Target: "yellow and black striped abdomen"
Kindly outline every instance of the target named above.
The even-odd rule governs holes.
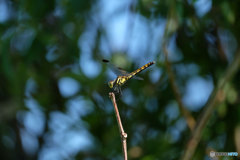
[[[155,64],[155,61],[151,61],[153,62],[150,62],[136,70],[132,72],[127,76],[127,80],[131,78],[142,71],[154,64]]]

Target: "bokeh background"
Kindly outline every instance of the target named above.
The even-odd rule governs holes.
[[[239,59],[240,17],[239,7],[240,1],[218,0],[84,0],[52,0],[48,1],[38,0],[0,0],[0,158],[4,160],[16,159],[33,160],[37,159],[42,160],[98,160],[107,159],[118,160],[122,159],[121,141],[112,103],[108,96],[110,90],[107,85],[108,80],[113,80],[116,76],[107,65],[102,63],[102,59],[109,59],[113,64],[130,72],[147,63],[154,60],[156,64],[140,74],[144,81],[130,80],[123,88],[123,95],[117,101],[122,118],[124,128],[128,135],[128,153],[129,159],[153,160],[164,159],[180,159],[187,150],[188,141],[207,107],[213,107],[201,132],[201,138],[191,159],[210,159],[209,151],[228,152],[240,152],[240,82]],[[211,97],[217,97],[215,103],[211,104]],[[234,157],[224,157],[229,160]]]

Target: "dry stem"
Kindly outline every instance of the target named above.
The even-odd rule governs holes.
[[[110,91],[109,96],[111,98],[115,111],[115,113],[117,120],[119,128],[120,136],[121,134],[122,147],[124,160],[125,160],[129,159],[127,157],[127,133],[125,133],[123,127],[120,116],[116,102],[115,95],[112,91],[111,93]]]
[[[196,125],[191,137],[187,144],[184,155],[182,156],[182,160],[188,160],[192,159],[194,153],[199,142],[201,138],[203,129],[205,128],[207,123],[213,112],[218,105],[218,104],[224,100],[222,95],[225,94],[223,90],[223,89],[228,81],[229,82],[231,79],[239,69],[240,65],[240,51],[239,49],[235,55],[235,56],[234,60],[227,69],[224,74],[220,79],[217,85],[211,95],[209,99],[207,105],[206,103],[205,109],[201,115],[201,117]]]

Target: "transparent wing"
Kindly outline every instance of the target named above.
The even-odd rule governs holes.
[[[110,62],[109,60],[103,59],[102,61],[107,64],[112,71],[118,76],[120,75],[121,76],[125,76],[129,74],[128,72],[119,67],[117,67],[111,63]]]
[[[102,61],[107,64],[108,64],[108,65],[113,72],[118,76],[126,76],[130,73],[121,68],[116,66],[109,61],[110,60],[103,59]],[[134,76],[133,79],[139,80],[143,80],[143,78],[136,76]]]
[[[140,80],[145,80],[143,78],[138,76],[134,76],[133,79]]]

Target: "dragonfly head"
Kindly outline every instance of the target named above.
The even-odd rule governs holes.
[[[114,82],[114,80],[108,82],[108,86],[111,88],[113,88]]]

